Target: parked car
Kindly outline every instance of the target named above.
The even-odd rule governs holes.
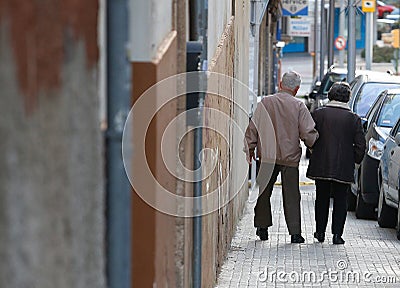
[[[319,107],[324,106],[328,101],[327,95],[329,90],[333,84],[333,83],[341,81],[345,81],[347,77],[347,68],[338,68],[333,66],[328,69],[321,81],[316,80],[315,79],[310,92],[306,97],[305,101],[306,105],[309,109],[312,112]]]
[[[400,88],[400,77],[389,73],[368,71],[359,71],[360,75],[357,76],[350,84],[352,91],[352,95],[349,101],[349,105],[352,111],[363,118],[365,132],[370,128],[372,122],[369,123],[365,117],[373,116],[372,112],[368,116],[367,115],[374,103],[378,103],[377,98],[384,90],[389,89]],[[360,218],[374,218],[375,216],[373,205],[374,204],[368,205],[370,199],[367,199],[368,202],[362,197],[364,193],[359,193],[367,184],[361,184],[362,178],[360,177],[362,165],[356,165],[355,170],[355,181],[351,186],[351,190],[348,195],[348,210],[352,211],[356,209],[356,216]],[[375,169],[374,176],[377,173]],[[363,159],[363,162],[368,160]],[[363,176],[367,174],[364,173]]]
[[[399,8],[395,8],[390,14],[386,16],[386,19],[399,20],[400,18],[400,10]]]
[[[328,93],[333,83],[347,80],[347,68],[340,68],[333,65],[328,70],[323,77],[322,81],[314,81],[314,83],[309,94],[306,98],[306,105],[311,112],[320,107],[325,106],[328,102]],[[364,75],[368,75],[367,76],[357,81],[357,83],[364,83],[364,81],[368,81],[368,76],[373,77],[373,79],[378,78],[376,77],[385,78],[389,73],[379,72],[375,72],[368,70],[356,70],[355,75],[356,77]]]
[[[385,90],[378,98],[367,115],[363,126],[366,130],[367,152],[363,160],[360,164],[358,169],[359,173],[354,191],[358,191],[356,201],[356,217],[370,219],[376,217],[375,209],[378,204],[379,193],[378,178],[378,171],[379,163],[383,150],[384,143],[390,131],[400,116],[400,89],[398,90]]]
[[[400,88],[400,76],[396,76],[389,72],[378,72],[367,70],[358,70],[358,74],[350,84],[352,95],[349,101],[349,105],[352,111],[361,117],[365,117],[372,105],[375,101],[381,92],[387,89]]]
[[[378,16],[378,18],[384,18],[390,14],[396,7],[395,7],[391,5],[387,5],[387,4],[383,2],[378,0],[379,1],[376,1]]]
[[[400,241],[400,209],[399,205],[400,203],[399,199],[400,187],[400,118],[390,132],[388,137],[384,144],[383,154],[380,161],[378,173],[380,191],[378,205],[378,223],[380,227],[389,228],[397,227],[397,237]]]

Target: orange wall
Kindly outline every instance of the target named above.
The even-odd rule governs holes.
[[[132,220],[133,241],[132,245],[133,269],[133,287],[153,287],[153,283],[162,286],[176,287],[175,262],[176,218],[159,212],[145,203],[134,192],[132,207]],[[137,62],[132,62],[133,76],[133,100],[136,101],[142,94],[146,90],[158,82],[177,73],[177,42],[176,33],[171,32],[166,40],[170,44],[157,54],[157,60],[145,63]],[[148,164],[158,182],[171,191],[175,191],[176,180],[166,169],[163,164],[160,147],[162,134],[166,126],[177,113],[177,101],[172,101],[163,107],[152,121],[146,136],[145,148]],[[159,92],[167,93],[168,91],[157,91],[145,97],[154,97],[152,103],[156,105]],[[134,139],[134,149],[142,149],[142,139]],[[175,137],[170,137],[168,145],[175,147]],[[147,193],[154,193],[156,187],[149,185]],[[135,163],[133,158],[133,165],[146,165],[143,163]],[[134,125],[143,125],[143,123],[137,123]],[[171,153],[170,157],[176,157]]]

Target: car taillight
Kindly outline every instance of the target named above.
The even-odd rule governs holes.
[[[375,159],[380,160],[383,153],[383,151],[384,143],[383,143],[380,141],[373,138],[372,137],[369,141],[368,146],[368,152],[367,152],[369,156]]]

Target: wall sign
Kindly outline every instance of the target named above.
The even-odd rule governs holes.
[[[307,16],[308,14],[308,0],[282,0],[282,15],[285,16]]]
[[[289,18],[288,33],[289,36],[306,37],[310,37],[311,35],[311,22],[307,19],[300,18],[300,19],[293,18]]]

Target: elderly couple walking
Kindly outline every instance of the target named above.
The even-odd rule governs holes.
[[[316,229],[314,236],[319,242],[324,242],[329,210],[330,195],[333,194],[332,232],[333,236],[333,244],[345,244],[342,238],[347,212],[347,192],[350,188],[350,184],[354,181],[354,163],[360,163],[364,155],[366,145],[360,119],[356,114],[352,113],[347,105],[350,95],[350,86],[344,82],[334,83],[328,94],[329,102],[325,107],[318,109],[311,115],[303,102],[295,97],[300,87],[302,77],[297,73],[292,71],[284,74],[279,85],[280,89],[278,93],[264,97],[258,105],[250,122],[245,134],[245,150],[249,165],[254,156],[255,147],[260,161],[257,177],[260,191],[255,208],[254,225],[256,229],[256,234],[262,240],[268,240],[268,227],[272,226],[272,219],[270,199],[274,185],[280,172],[281,176],[284,212],[286,222],[292,243],[304,243],[304,239],[301,234],[301,220],[299,178],[299,171],[298,167],[302,152],[300,144],[301,139],[312,151],[307,172],[307,177],[315,180],[316,188],[315,213]]]

